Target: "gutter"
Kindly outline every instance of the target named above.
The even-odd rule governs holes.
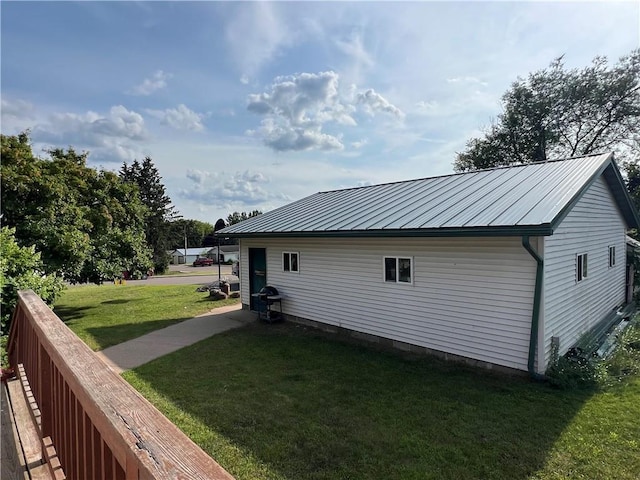
[[[542,288],[544,261],[534,249],[531,245],[529,236],[522,236],[522,245],[536,261],[537,265],[536,272],[536,276],[532,314],[530,337],[529,341],[528,366],[528,372],[533,379],[540,380],[545,379],[544,375],[538,374],[535,370],[535,354],[538,344],[538,338]]]
[[[550,223],[535,225],[486,227],[459,227],[398,229],[394,229],[332,230],[255,230],[233,231],[235,226],[227,227],[227,229],[214,232],[214,235],[235,238],[242,238],[247,237],[254,238],[307,237],[318,237],[322,238],[341,237],[427,237],[465,237],[544,236],[553,235],[553,230]]]

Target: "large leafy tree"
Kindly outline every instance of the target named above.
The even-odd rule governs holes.
[[[185,238],[188,247],[204,247],[204,240],[207,235],[213,231],[213,225],[207,222],[189,219],[178,219],[171,222],[169,226],[169,249],[185,248]]]
[[[170,247],[170,222],[177,218],[177,213],[167,193],[161,177],[151,158],[147,156],[142,162],[134,161],[130,166],[125,162],[120,171],[120,176],[125,182],[136,185],[140,193],[140,197],[143,203],[148,208],[145,224],[146,241],[153,251],[153,260],[155,271],[159,273],[167,269],[170,259],[167,251]]]
[[[613,150],[624,156],[629,154],[640,131],[640,48],[623,57],[616,64],[609,66],[606,57],[596,57],[590,65],[582,69],[566,69],[562,57],[552,62],[550,66],[515,81],[502,98],[503,111],[482,138],[471,139],[467,144],[466,150],[458,154],[453,167],[459,172],[497,166],[542,161],[552,157],[559,158]]]
[[[151,266],[151,256],[144,237],[144,221],[146,210],[139,198],[136,188],[123,182],[115,174],[90,168],[86,165],[87,153],[77,153],[73,148],[49,150],[49,158],[39,158],[33,155],[28,135],[24,133],[17,136],[2,136],[1,194],[3,221],[4,225],[15,228],[15,239],[20,246],[33,246],[40,252],[45,272],[58,274],[70,282],[101,282],[120,274],[124,270],[144,272]]]

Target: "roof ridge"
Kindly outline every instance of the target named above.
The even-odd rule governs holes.
[[[600,153],[593,153],[572,157],[568,157],[557,159],[549,159],[536,162],[512,164],[482,169],[425,177],[387,182],[379,183],[371,185],[366,185],[334,189],[316,192],[316,194],[321,194],[332,193],[342,191],[362,189],[398,184],[416,182],[435,179],[474,174],[499,170],[516,168],[528,166],[576,160],[597,156],[610,154],[613,152],[604,152]]]

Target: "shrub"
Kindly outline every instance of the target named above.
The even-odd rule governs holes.
[[[17,303],[19,290],[31,289],[47,303],[52,305],[58,294],[65,288],[62,280],[58,277],[44,274],[44,268],[40,257],[40,253],[35,251],[35,247],[22,247],[17,244],[14,237],[15,229],[4,227],[0,231],[0,302],[2,306],[2,314],[0,318],[0,331],[4,336],[8,333],[10,326],[10,318]]]
[[[604,359],[596,356],[586,357],[582,355],[580,351],[573,350],[568,354],[558,358],[551,364],[546,373],[550,383],[555,386],[564,389],[593,388],[602,388],[622,382],[629,378],[640,375],[640,323],[637,318],[620,336],[612,353]]]
[[[640,375],[640,323],[636,322],[626,329],[619,338],[617,346],[615,350],[606,361],[608,368],[609,378],[610,382],[619,382],[623,380],[627,377]]]
[[[551,384],[557,387],[564,389],[595,388],[604,384],[607,374],[607,370],[603,361],[597,357],[585,358],[577,356],[561,356],[551,365],[547,371],[547,375]]]

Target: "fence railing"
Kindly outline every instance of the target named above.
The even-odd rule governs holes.
[[[12,321],[7,350],[11,367],[19,367],[27,379],[40,415],[40,434],[46,449],[48,436],[68,480],[104,480],[198,479],[232,480],[234,478],[195,444],[123,379],[104,364],[53,312],[33,291],[22,291]]]

